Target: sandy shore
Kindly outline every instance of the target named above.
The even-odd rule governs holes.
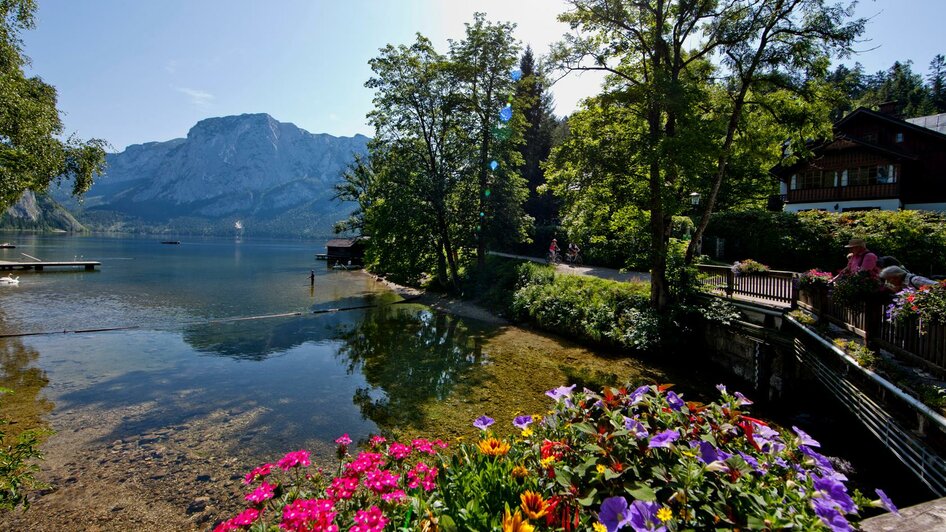
[[[479,320],[496,325],[510,325],[509,321],[481,307],[460,298],[400,285],[392,282],[384,278],[363,270],[364,274],[370,276],[390,289],[405,298],[416,298],[414,302],[425,305],[442,312],[461,317]]]

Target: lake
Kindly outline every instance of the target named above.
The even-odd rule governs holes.
[[[134,527],[160,529],[204,528],[239,508],[242,497],[241,475],[252,467],[298,448],[310,449],[323,463],[330,463],[335,438],[346,432],[357,442],[377,433],[406,437],[418,435],[451,439],[472,435],[474,418],[487,413],[508,425],[515,411],[543,412],[550,404],[542,392],[568,382],[597,383],[624,381],[668,382],[667,373],[633,359],[609,357],[547,335],[443,314],[417,304],[392,304],[402,299],[376,279],[359,271],[334,271],[313,259],[325,242],[180,237],[181,245],[161,245],[166,237],[14,235],[18,248],[0,250],[0,260],[24,260],[23,253],[46,260],[101,260],[98,271],[21,272],[19,287],[0,287],[0,335],[18,335],[0,340],[1,385],[17,392],[3,401],[3,415],[16,421],[10,431],[44,426],[56,432],[46,442],[43,478],[52,484],[25,514],[0,517],[0,528],[72,529],[77,519],[106,529]],[[366,305],[374,308],[315,314],[315,310]],[[312,269],[316,275],[314,288],[308,280]]]

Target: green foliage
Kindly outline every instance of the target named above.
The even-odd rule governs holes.
[[[815,268],[803,272],[799,277],[798,285],[800,290],[823,290],[827,289],[833,276],[830,272],[825,272]]]
[[[839,271],[846,263],[844,246],[852,237],[865,238],[869,249],[879,256],[894,256],[912,272],[937,272],[946,265],[946,214],[921,211],[875,211],[836,213],[809,211],[797,213],[745,210],[716,213],[707,232],[707,237],[722,237],[726,240],[724,261],[751,256],[780,270],[804,271],[816,267],[828,271]]]
[[[56,178],[72,180],[74,194],[78,195],[88,190],[95,176],[102,172],[105,162],[104,141],[96,139],[81,141],[73,137],[61,141],[63,127],[58,109],[56,90],[38,77],[27,78],[22,70],[29,60],[23,55],[20,32],[33,28],[36,5],[33,0],[9,0],[0,3],[0,103],[0,190],[0,212],[13,204],[28,188],[43,193]]]
[[[43,459],[43,455],[39,448],[41,437],[45,435],[44,431],[27,430],[19,434],[14,442],[4,438],[5,433],[0,429],[0,510],[11,510],[21,507],[25,510],[29,508],[28,491],[35,489],[43,488],[47,485],[38,481],[34,474],[40,470],[35,461]],[[12,393],[10,389],[0,388],[0,394]],[[0,427],[8,422],[0,419]]]
[[[831,293],[831,297],[834,303],[847,307],[854,308],[870,300],[875,299],[881,295],[883,286],[881,282],[876,278],[871,276],[868,272],[862,271],[852,275],[841,275],[834,283]]]
[[[944,89],[946,78],[946,59],[940,54],[933,58],[930,64],[930,73],[927,80],[913,70],[913,61],[896,61],[889,69],[866,75],[863,68],[858,62],[851,68],[841,64],[830,74],[829,79],[839,87],[845,97],[837,103],[832,115],[835,120],[859,106],[876,110],[881,103],[892,102],[896,103],[896,112],[905,118],[909,118],[946,112],[946,101]]]
[[[528,264],[520,266],[517,288],[512,300],[511,311],[514,318],[533,323],[543,329],[583,340],[640,350],[652,349],[659,341],[661,321],[657,313],[649,304],[649,287],[648,283],[618,282],[580,276],[555,274],[552,268]]]
[[[769,267],[766,265],[752,259],[743,259],[743,260],[735,262],[731,268],[734,273],[744,275],[758,273],[764,273],[769,271]]]
[[[946,324],[946,281],[930,286],[925,286],[919,289],[909,288],[903,290],[896,294],[893,301],[888,310],[889,319],[896,322],[914,324],[918,326],[921,334],[925,334],[928,325],[935,324]]]
[[[878,364],[878,357],[876,353],[860,343],[854,340],[842,339],[834,339],[834,345],[840,348],[857,361],[860,366],[870,369],[872,369]]]

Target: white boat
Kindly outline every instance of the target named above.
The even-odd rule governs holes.
[[[19,281],[19,277],[13,277],[11,274],[4,277],[0,277],[0,285],[18,285]]]

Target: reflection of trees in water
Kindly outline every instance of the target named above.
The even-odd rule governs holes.
[[[338,336],[344,343],[338,354],[347,358],[349,374],[360,370],[370,387],[357,389],[354,399],[365,417],[385,428],[422,424],[421,407],[425,401],[444,399],[461,376],[470,377],[469,372],[481,362],[483,337],[481,333],[472,331],[458,319],[447,315],[414,308],[383,307],[369,312],[364,319],[349,327],[342,328]]]
[[[52,411],[54,404],[46,398],[41,396],[41,390],[50,382],[45,371],[34,365],[40,354],[36,349],[26,347],[21,340],[13,338],[0,340],[0,387],[11,389],[13,393],[0,396],[2,418],[12,423],[2,428],[8,439],[26,430],[49,427],[44,417]]]

